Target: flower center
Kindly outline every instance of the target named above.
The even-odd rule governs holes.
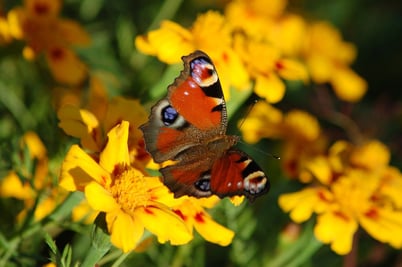
[[[134,212],[135,208],[139,206],[146,206],[149,199],[150,199],[150,195],[147,191],[145,185],[145,179],[141,173],[137,170],[130,167],[116,173],[115,174],[114,184],[112,184],[110,190],[113,196],[117,202],[126,213]]]

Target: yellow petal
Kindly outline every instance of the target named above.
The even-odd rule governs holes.
[[[285,127],[285,134],[289,139],[293,139],[305,141],[316,141],[319,136],[321,131],[319,122],[314,116],[302,110],[290,110],[283,119],[283,123]]]
[[[45,147],[38,135],[35,132],[29,131],[23,135],[23,142],[28,146],[30,154],[32,158],[42,159],[47,157],[46,156],[47,152]]]
[[[319,213],[323,212],[327,208],[328,208],[332,200],[332,195],[326,189],[322,188],[308,188],[298,192],[286,194],[281,195],[278,200],[279,206],[286,212],[290,212],[290,216],[292,220],[298,223],[304,222],[310,218],[313,212]]]
[[[26,199],[31,199],[36,195],[35,192],[29,184],[28,182],[24,183],[22,181],[17,175],[14,171],[10,171],[5,177],[0,180],[0,196],[3,197],[12,197],[23,200]]]
[[[24,34],[23,25],[26,20],[27,15],[24,11],[22,7],[18,7],[9,11],[7,15],[7,21],[8,19],[10,33],[13,37],[17,39],[21,39],[24,38]]]
[[[278,76],[272,72],[267,75],[262,76],[262,75],[257,76],[254,90],[257,95],[262,98],[264,98],[270,103],[276,103],[280,101],[283,97],[285,93],[285,86],[282,80],[278,78]]]
[[[251,143],[256,143],[262,138],[266,137],[271,138],[278,138],[281,132],[280,131],[279,126],[282,121],[283,117],[282,112],[271,105],[265,101],[258,101],[254,106],[248,117],[247,116],[244,120],[242,125],[240,129],[242,132],[243,138],[246,142]]]
[[[330,243],[332,250],[341,255],[345,255],[351,251],[352,245],[353,237],[358,227],[357,222],[353,218],[349,217],[342,213],[336,212],[327,212],[322,214],[317,217],[317,223],[314,229],[314,232],[317,239],[326,244]]]
[[[75,222],[82,222],[86,224],[92,224],[96,218],[98,216],[99,212],[94,211],[89,205],[87,201],[83,200],[81,203],[74,207],[72,211],[72,221]]]
[[[228,246],[232,241],[235,233],[231,230],[222,226],[214,221],[206,212],[200,212],[195,215],[195,222],[194,226],[198,233],[206,240],[213,243],[218,244],[222,246]]]
[[[283,79],[290,80],[300,80],[306,83],[308,80],[308,73],[306,67],[301,63],[297,61],[288,59],[282,59],[277,61],[276,66],[278,73]]]
[[[171,211],[165,206],[161,204],[154,202],[153,204],[145,207],[140,207],[135,210],[134,218],[139,218],[147,230],[148,230],[157,236],[158,242],[163,243],[169,240],[172,245],[180,245],[188,243],[193,237],[190,231],[180,217]]]
[[[322,156],[318,156],[314,158],[307,161],[305,165],[305,168],[311,172],[317,180],[318,180],[323,184],[327,185],[331,182],[332,176],[332,171],[330,167],[330,165],[326,157]]]
[[[87,154],[77,145],[73,145],[68,152],[62,164],[61,171],[60,180],[59,185],[69,191],[77,191],[75,190],[83,191],[85,186],[89,183],[94,180],[101,184],[106,185],[110,185],[111,181],[110,174],[102,168]]]
[[[59,21],[58,27],[60,31],[59,35],[60,34],[64,38],[66,42],[73,45],[77,45],[86,46],[90,44],[90,37],[86,31],[76,22],[72,20],[63,19]]]
[[[156,30],[150,32],[145,36],[136,38],[136,44],[137,48],[142,52],[157,56],[159,60],[166,63],[171,64],[180,62],[181,56],[188,54],[194,50],[194,47],[192,43],[192,36],[189,31],[178,24],[170,21],[163,21],[160,28]],[[164,44],[163,46],[159,45],[162,43]]]
[[[373,208],[367,211],[359,216],[360,223],[365,230],[373,237],[378,240],[382,242],[391,244],[394,247],[400,249],[402,246],[402,212],[400,211],[387,208],[379,208]]]
[[[334,67],[331,61],[327,58],[315,55],[313,55],[307,59],[307,64],[312,80],[319,84],[329,82],[330,79],[334,69]]]
[[[85,188],[85,195],[89,205],[91,206],[91,208],[97,211],[110,212],[114,211],[120,208],[120,207],[114,198],[112,194],[103,187],[97,183],[95,182],[90,182]]]
[[[110,173],[114,171],[117,166],[122,166],[129,165],[130,163],[128,147],[128,138],[129,124],[127,121],[123,121],[108,132],[108,142],[105,148],[102,152],[100,156],[100,165]]]
[[[119,212],[119,213],[113,216],[113,221],[109,221],[107,217],[108,227],[111,222],[110,231],[111,241],[113,245],[119,248],[124,252],[128,252],[134,249],[137,245],[144,232],[144,228],[141,221],[133,218],[129,215],[123,212]]]
[[[377,140],[372,140],[364,144],[355,148],[352,152],[350,156],[350,160],[354,165],[368,169],[373,170],[384,167],[389,164],[391,156],[389,149],[386,145]]]
[[[46,56],[48,64],[54,78],[58,81],[65,84],[70,85],[77,85],[82,83],[87,76],[88,72],[87,67],[77,56],[73,51],[67,48],[63,47],[54,47],[46,52]]]
[[[334,90],[336,94],[340,99],[351,102],[357,102],[363,97],[367,90],[367,82],[361,77],[349,68],[344,68],[338,69],[332,74],[331,82]]]

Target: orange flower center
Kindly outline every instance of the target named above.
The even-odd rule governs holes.
[[[125,212],[129,213],[134,212],[135,208],[139,206],[146,206],[149,199],[150,199],[150,195],[147,191],[145,185],[145,179],[141,173],[130,167],[116,174],[115,175],[114,184],[111,186],[110,191],[117,202]]]

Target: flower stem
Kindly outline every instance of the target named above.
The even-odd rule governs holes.
[[[303,233],[300,237],[294,244],[294,245],[280,254],[272,261],[266,267],[280,267],[284,266],[293,267],[300,266],[308,260],[322,245],[322,243],[315,239],[313,232],[314,221],[310,220],[306,225],[305,229]]]

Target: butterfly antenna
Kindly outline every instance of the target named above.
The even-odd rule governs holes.
[[[239,125],[238,130],[239,132],[242,127],[244,123],[246,118],[247,118],[258,101],[258,99],[255,99],[251,104],[247,110],[244,117],[242,119]],[[268,152],[267,152],[255,147],[252,148],[259,152],[266,155],[270,156],[275,159],[279,160],[282,159],[278,156],[272,154]],[[239,141],[240,143],[245,144],[244,142],[240,141]]]
[[[258,101],[259,100],[254,100],[248,108],[246,112],[244,117],[242,119],[238,127],[238,129],[239,131],[242,127],[244,123],[246,118],[248,117],[255,105]]]

